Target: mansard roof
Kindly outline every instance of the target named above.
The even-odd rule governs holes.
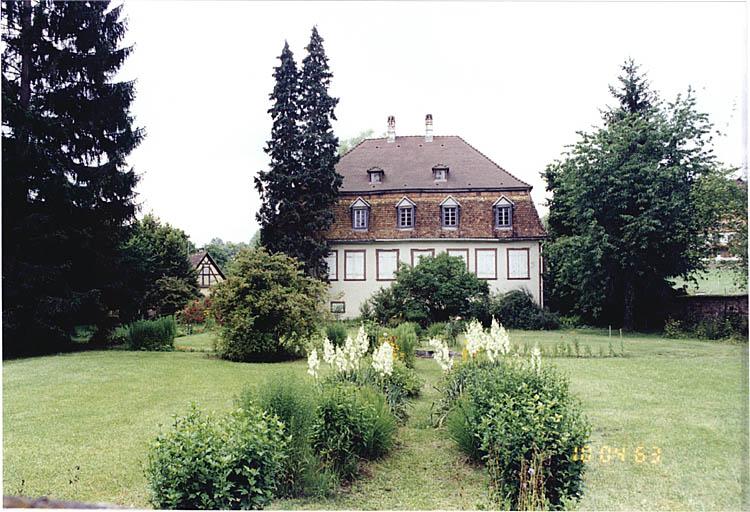
[[[434,136],[433,142],[426,142],[424,136],[396,136],[395,142],[389,143],[386,138],[366,139],[342,156],[336,167],[337,172],[344,177],[340,192],[345,194],[363,192],[369,193],[402,190],[421,190],[426,191],[449,190],[493,190],[500,189],[529,191],[532,187],[511,174],[458,136]],[[382,182],[371,183],[367,172],[375,167],[384,170],[384,178]],[[448,181],[435,181],[433,171],[435,167],[449,169]]]

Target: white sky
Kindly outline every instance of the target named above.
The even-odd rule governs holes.
[[[313,25],[318,25],[334,76],[331,93],[340,98],[334,129],[339,138],[349,138],[369,128],[384,133],[388,114],[396,115],[396,135],[423,135],[425,113],[433,114],[435,135],[459,135],[506,169],[534,187],[532,194],[542,215],[545,211],[545,187],[539,173],[577,139],[576,132],[599,122],[599,109],[612,101],[607,85],[615,83],[622,60],[631,55],[648,74],[653,86],[667,100],[693,85],[701,108],[726,135],[717,140],[716,153],[726,164],[740,166],[743,161],[743,78],[746,72],[746,16],[744,3],[463,3],[435,2],[300,3],[136,1],[126,0],[124,12],[129,21],[128,41],[136,45],[120,76],[138,81],[133,111],[138,125],[146,127],[147,138],[128,160],[143,177],[138,189],[143,214],[150,211],[184,230],[198,246],[215,236],[234,241],[247,241],[258,227],[254,216],[260,203],[251,179],[268,164],[263,148],[270,134],[269,99],[273,84],[271,73],[286,39],[300,63]]]

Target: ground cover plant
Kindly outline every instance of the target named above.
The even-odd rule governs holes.
[[[149,507],[147,482],[142,470],[149,442],[195,402],[201,410],[223,413],[235,409],[235,398],[247,387],[259,389],[271,375],[304,377],[308,368],[304,360],[272,364],[242,364],[209,357],[204,353],[166,352],[91,351],[80,353],[6,361],[3,370],[3,477],[5,494],[51,497],[140,508]],[[663,510],[686,509],[738,510],[744,508],[743,491],[748,487],[740,469],[746,464],[746,410],[740,405],[747,401],[747,344],[664,338],[660,335],[624,334],[625,358],[556,359],[553,364],[570,377],[570,392],[579,397],[592,426],[583,497],[576,507],[580,510]],[[413,401],[408,422],[398,427],[399,444],[387,457],[364,464],[366,476],[328,497],[310,497],[273,501],[269,508],[342,509],[489,509],[487,474],[479,467],[468,464],[446,432],[432,427],[433,404],[439,397],[435,387],[443,372],[433,360],[417,359],[415,369],[425,381],[421,396]],[[579,331],[509,331],[514,344],[538,344],[541,350],[576,338],[596,352],[610,343],[607,330],[586,329]],[[211,345],[206,334],[178,338],[177,343]],[[638,447],[646,448],[646,460],[635,459]]]

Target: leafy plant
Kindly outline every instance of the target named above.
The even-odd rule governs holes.
[[[323,282],[305,275],[297,261],[281,253],[270,254],[263,248],[241,250],[236,257],[226,280],[216,285],[213,292],[211,310],[220,325],[220,334],[217,344],[217,350],[222,358],[237,361],[253,361],[276,360],[303,355],[308,341],[318,334],[321,320],[325,315],[322,307],[326,292],[326,286]]]
[[[406,366],[407,366],[413,369],[416,361],[416,354],[415,352],[418,340],[416,324],[407,322],[401,324],[391,331],[399,351]]]
[[[176,419],[171,430],[160,434],[150,445],[146,473],[151,493],[151,503],[159,509],[259,509],[265,507],[275,496],[278,478],[282,471],[287,441],[281,421],[257,408],[238,409],[228,415],[219,417],[203,414],[193,406],[186,416]]]
[[[514,290],[509,292],[492,296],[490,300],[490,316],[496,319],[507,328],[534,330],[551,330],[559,328],[559,319],[555,314],[541,308],[533,299],[530,293],[526,290]]]
[[[127,330],[127,342],[130,349],[135,350],[164,351],[170,351],[174,349],[174,339],[177,332],[177,328],[173,315],[152,320],[139,320],[128,325]]]
[[[326,325],[326,337],[332,342],[334,346],[343,346],[346,339],[348,333],[347,328],[343,323],[339,322],[331,322]]]

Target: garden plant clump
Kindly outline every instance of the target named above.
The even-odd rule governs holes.
[[[205,415],[194,407],[184,416],[175,420],[172,429],[159,435],[150,445],[146,474],[151,492],[151,502],[156,508],[167,509],[259,509],[265,507],[274,498],[283,469],[288,439],[284,432],[284,426],[277,418],[256,408],[239,409],[223,416]]]
[[[451,437],[469,457],[484,464],[488,469],[492,497],[501,505],[512,509],[527,508],[562,508],[567,502],[581,498],[584,467],[583,462],[572,458],[575,449],[585,445],[590,434],[590,426],[581,412],[581,406],[570,394],[568,381],[553,368],[542,364],[541,350],[535,345],[528,360],[511,354],[508,333],[494,321],[490,333],[485,332],[477,321],[467,327],[462,363],[456,365],[446,356],[447,347],[438,340],[431,340],[436,360],[445,373],[441,386],[442,397],[438,407],[440,424],[444,422]]]
[[[174,340],[177,330],[176,324],[173,316],[167,316],[152,320],[142,320],[136,321],[128,325],[125,331],[126,341],[130,349],[135,350],[164,351],[169,351],[174,349]]]

